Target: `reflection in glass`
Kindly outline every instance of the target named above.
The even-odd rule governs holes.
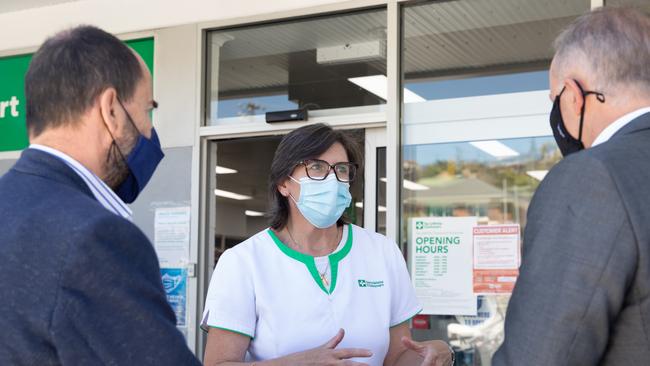
[[[577,16],[589,10],[590,0],[558,0],[536,1],[506,0],[464,0],[437,2],[406,7],[403,15],[404,29],[403,67],[405,88],[416,94],[423,100],[432,100],[542,90],[548,88],[548,65],[552,55],[552,42],[561,29]],[[405,103],[418,102],[404,98]]]
[[[525,226],[527,211],[533,194],[548,170],[562,158],[552,137],[535,137],[529,138],[404,146],[403,168],[404,180],[402,193],[403,203],[403,224],[413,217],[442,216],[477,216],[480,224],[509,224],[516,223]],[[447,326],[447,335],[462,357],[473,360],[482,359],[485,366],[502,341],[503,335],[503,323],[509,295],[480,296],[478,300],[479,313],[476,317],[460,316],[437,317]],[[408,237],[408,224],[402,227]]]
[[[208,53],[206,106],[207,114],[206,118],[209,125],[247,122],[253,116],[261,116],[268,112],[302,109],[317,110],[384,105],[387,91],[386,72],[386,10],[369,10],[357,12],[277,23],[210,32],[208,36]]]
[[[552,54],[552,42],[562,29],[574,19],[590,9],[591,0],[553,0],[537,1],[507,0],[459,0],[407,4],[403,9],[402,69],[403,89],[411,91],[410,98],[404,91],[402,131],[403,142],[402,159],[402,243],[409,243],[408,221],[413,217],[450,216],[477,216],[480,224],[518,223],[524,228],[531,198],[544,175],[560,158],[549,128],[547,137],[503,139],[516,136],[543,136],[544,127],[548,125],[548,67]],[[479,316],[431,315],[429,329],[413,329],[414,339],[448,339],[457,352],[457,366],[490,366],[493,353],[502,341],[504,320],[509,296],[480,296],[478,302]]]
[[[542,90],[548,89],[548,70],[541,70],[539,71],[533,71],[502,75],[481,76],[464,78],[459,80],[419,80],[415,79],[406,81],[406,89],[410,90],[420,96],[423,99],[420,101],[489,95],[529,91]],[[407,100],[405,95],[404,103],[416,102],[420,100]]]
[[[561,156],[552,137],[540,137],[495,141],[487,141],[405,146],[403,167],[404,181],[403,197],[405,222],[409,217],[424,216],[479,216],[479,224],[495,224],[518,223],[525,225],[525,213],[532,195],[546,172],[559,160]]]

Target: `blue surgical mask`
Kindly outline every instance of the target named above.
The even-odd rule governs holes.
[[[128,156],[124,159],[129,171],[129,173],[125,180],[115,189],[116,194],[126,203],[133,203],[149,181],[161,160],[164,156],[158,136],[154,128],[151,131],[151,138],[148,139],[140,133],[128,112],[122,105],[130,122],[139,134],[136,144]]]
[[[344,183],[337,180],[335,174],[330,174],[325,180],[319,181],[304,177],[299,180],[297,180],[290,176],[291,179],[300,184],[300,196],[297,202],[291,194],[291,196],[303,216],[315,227],[323,229],[334,225],[351,202],[351,195],[349,191],[349,183]]]

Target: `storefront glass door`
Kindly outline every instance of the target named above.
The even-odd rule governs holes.
[[[526,224],[526,216],[533,194],[545,175],[562,157],[550,132],[548,120],[550,105],[547,91],[539,91],[461,98],[427,102],[405,107],[404,145],[402,151],[402,239],[409,258],[411,274],[424,306],[438,307],[443,302],[458,303],[464,281],[449,276],[450,268],[462,265],[466,267],[462,277],[467,279],[474,314],[468,315],[462,307],[449,306],[446,310],[426,311],[414,326],[414,338],[419,339],[444,339],[453,345],[458,355],[458,365],[490,365],[492,356],[503,339],[503,325],[510,295],[507,291],[487,295],[474,293],[476,277],[472,228],[480,226],[496,227],[506,225],[518,227],[519,241]],[[470,234],[466,255],[460,259],[444,254],[432,254],[431,268],[424,268],[423,256],[412,253],[420,250],[418,239],[423,234],[413,222],[461,222],[463,218],[474,218],[468,230]],[[457,294],[443,291],[422,290],[426,286],[446,286]],[[432,230],[427,235],[444,235],[444,230]]]

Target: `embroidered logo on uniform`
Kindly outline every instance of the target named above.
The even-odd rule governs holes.
[[[358,282],[359,287],[366,288],[364,287],[374,288],[383,287],[384,285],[384,281],[372,281],[359,279]]]

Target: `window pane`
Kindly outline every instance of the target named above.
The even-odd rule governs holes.
[[[211,32],[208,37],[208,78],[207,123],[212,125],[231,122],[233,118],[239,117],[237,122],[251,120],[250,116],[262,115],[268,112],[298,109],[320,110],[366,106],[377,106],[385,103],[387,83],[386,78],[386,10],[373,10],[353,13]]]
[[[487,67],[529,63],[548,60],[552,54],[551,43],[560,30],[577,16],[589,10],[591,0],[549,0],[545,1],[525,0],[462,0],[439,2],[407,7],[404,12],[405,54],[406,72],[408,76],[439,75],[456,75],[460,71],[479,71]],[[510,69],[504,68],[501,72],[508,73]]]
[[[548,121],[551,104],[548,98],[548,68],[552,55],[552,42],[562,29],[574,19],[590,9],[590,0],[459,0],[409,5],[403,8],[403,119],[401,243],[408,244],[411,240],[409,220],[416,217],[450,217],[477,216],[479,225],[520,224],[523,232],[530,200],[544,175],[561,157],[552,136]],[[509,295],[477,296],[477,317],[454,314],[424,316],[429,322],[419,322],[427,329],[413,329],[414,339],[447,339],[457,352],[457,365],[490,365],[492,356],[503,339],[503,327]]]
[[[517,154],[509,158],[496,157],[468,142],[417,145],[405,146],[404,154],[403,224],[415,217],[444,216],[458,217],[465,216],[477,216],[479,225],[519,224],[524,228],[528,208],[533,194],[548,170],[560,160],[561,156],[552,137],[537,137],[494,141],[507,147]],[[431,330],[414,330],[414,337],[421,339],[447,339],[456,351],[461,365],[490,365],[489,361],[503,339],[503,323],[510,295],[499,295],[479,296],[478,316],[431,316],[433,325]],[[408,224],[403,227],[408,237]]]
[[[404,180],[410,183],[405,185],[402,194],[404,206],[404,223],[411,217],[434,216],[479,216],[479,224],[498,224],[519,223],[524,226],[529,202],[537,186],[551,167],[562,158],[553,137],[536,137],[493,141],[513,151],[513,157],[505,158],[492,155],[475,142],[468,142],[416,145],[404,146]]]

